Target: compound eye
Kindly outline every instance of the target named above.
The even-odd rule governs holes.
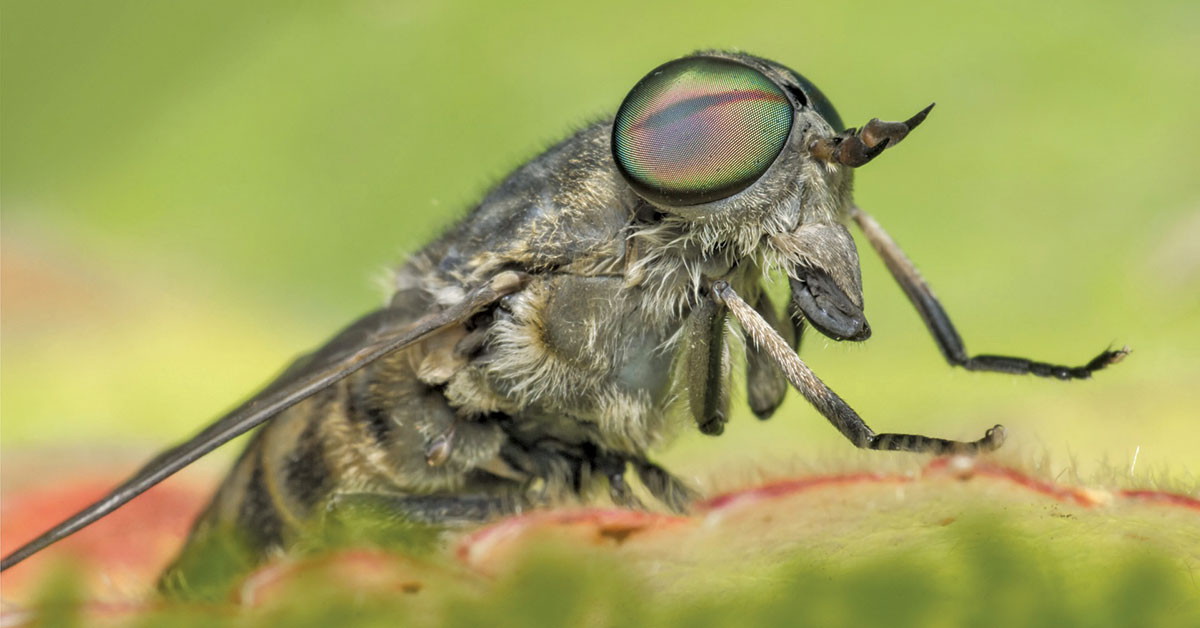
[[[621,172],[632,187],[646,199],[672,206],[695,205],[726,198],[750,186],[768,169],[783,148],[790,133],[794,111],[783,89],[755,69],[731,60],[712,57],[689,57],[664,64],[642,79],[628,95],[615,116],[612,142],[614,158]]]

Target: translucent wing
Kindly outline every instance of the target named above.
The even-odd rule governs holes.
[[[494,276],[490,282],[471,291],[458,303],[442,311],[429,314],[415,321],[403,310],[387,308],[368,314],[347,328],[320,349],[299,361],[257,395],[233,410],[190,439],[158,455],[110,493],[5,557],[0,564],[2,571],[105,516],[135,497],[225,443],[259,425],[295,404],[337,382],[374,361],[448,326],[463,322],[498,299],[523,287],[528,277],[522,273],[507,271]]]

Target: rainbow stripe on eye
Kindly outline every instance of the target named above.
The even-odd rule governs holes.
[[[657,68],[635,86],[622,105],[614,122],[613,153],[619,168],[631,185],[646,198],[670,205],[693,205],[725,198],[743,190],[759,178],[780,153],[790,132],[794,108],[780,87],[758,71],[735,61],[712,57],[694,57],[677,60]]]

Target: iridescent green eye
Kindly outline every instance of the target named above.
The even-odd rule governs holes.
[[[645,198],[673,206],[695,205],[728,197],[750,186],[768,169],[783,148],[790,133],[794,108],[781,88],[757,70],[735,61],[716,57],[690,57],[663,64],[641,80],[624,100],[613,123],[613,155],[625,179]]]

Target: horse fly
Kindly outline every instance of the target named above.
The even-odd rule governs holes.
[[[1105,351],[1080,367],[995,355],[970,355],[945,311],[908,258],[874,219],[852,201],[853,172],[900,142],[928,116],[933,104],[903,122],[870,121],[862,128],[846,128],[830,101],[807,79],[778,63],[740,53],[709,51],[670,61],[637,82],[614,116],[582,129],[510,174],[455,226],[396,270],[391,300],[300,360],[264,390],[192,438],[155,458],[110,494],[3,559],[3,570],[105,515],[220,445],[264,422],[196,523],[182,554],[163,582],[186,582],[186,563],[222,531],[232,531],[254,560],[295,543],[313,515],[370,507],[396,520],[441,526],[475,522],[552,502],[587,499],[605,488],[617,505],[640,507],[624,475],[632,469],[648,494],[671,510],[685,511],[693,491],[648,457],[672,432],[673,417],[688,413],[703,434],[720,435],[730,414],[731,347],[745,347],[746,399],[761,420],[777,410],[790,383],[857,448],[971,454],[1000,447],[1006,432],[997,424],[976,441],[962,442],[919,435],[876,433],[796,355],[806,328],[841,342],[869,338],[856,248],[845,223],[856,224],[910,299],[948,363],[971,370],[1082,380],[1126,356],[1128,349]],[[774,277],[786,278],[791,295],[782,313],[763,288]]]

